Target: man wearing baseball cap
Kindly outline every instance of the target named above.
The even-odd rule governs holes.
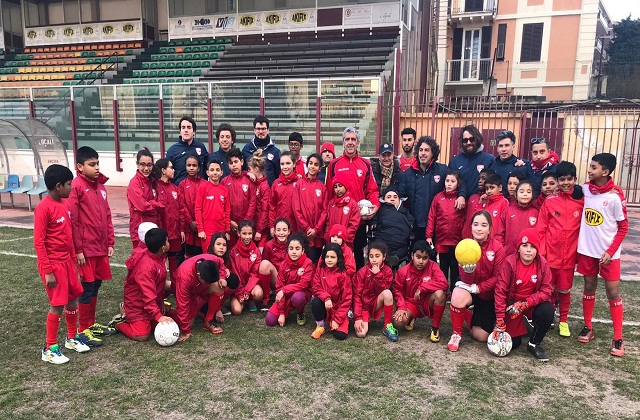
[[[372,158],[371,163],[375,180],[378,187],[379,191],[384,191],[390,185],[400,186],[399,185],[402,179],[402,172],[400,168],[399,161],[393,156],[393,146],[389,143],[382,143],[378,150],[378,158]]]

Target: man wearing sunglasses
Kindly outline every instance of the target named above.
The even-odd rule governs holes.
[[[549,140],[543,137],[539,137],[530,139],[532,157],[531,166],[533,173],[534,195],[537,196],[540,194],[543,176],[547,172],[554,171],[560,161],[560,157],[551,149]]]
[[[483,137],[479,130],[473,125],[468,125],[462,128],[459,138],[459,142],[461,153],[453,157],[449,164],[449,168],[460,171],[463,182],[459,191],[459,196],[456,202],[456,209],[464,208],[469,197],[478,192],[478,183],[480,172],[484,169],[492,168],[495,163],[495,157],[483,151]]]
[[[520,172],[529,180],[533,180],[533,172],[529,161],[518,157],[513,154],[514,150],[516,137],[513,132],[506,130],[499,133],[496,138],[498,156],[496,156],[494,166],[492,167],[501,178],[503,186],[503,195],[508,196],[507,185],[510,173]]]

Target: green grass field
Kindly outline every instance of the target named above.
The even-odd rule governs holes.
[[[3,336],[0,393],[0,418],[14,419],[49,418],[174,418],[185,419],[238,418],[488,418],[492,419],[589,418],[638,418],[640,414],[640,386],[639,327],[625,326],[626,357],[618,359],[608,355],[612,332],[611,324],[595,323],[596,340],[586,346],[575,339],[582,326],[580,319],[570,319],[573,337],[564,340],[552,329],[543,343],[552,360],[545,364],[537,362],[522,347],[503,359],[488,354],[485,344],[473,342],[465,332],[459,353],[450,353],[445,346],[451,332],[448,310],[442,324],[442,342],[436,345],[428,341],[428,320],[418,320],[414,332],[401,331],[399,343],[389,343],[381,333],[382,323],[374,323],[366,340],[356,338],[353,332],[345,342],[336,341],[328,334],[316,341],[309,337],[314,325],[309,314],[306,326],[297,327],[294,314],[285,328],[266,328],[262,313],[250,313],[226,318],[223,335],[214,336],[199,329],[200,321],[196,321],[195,334],[188,342],[163,349],[154,342],[135,343],[120,335],[106,338],[104,346],[81,355],[66,349],[70,364],[56,366],[40,361],[48,301],[32,257],[14,254],[34,255],[30,230],[0,228],[0,331]],[[106,323],[117,310],[126,271],[122,266],[131,249],[128,238],[118,238],[113,270],[114,280],[103,284],[98,305],[98,319]],[[640,282],[623,283],[626,321],[640,322]],[[607,301],[602,287],[598,292],[595,318],[609,319]],[[581,278],[577,278],[571,315],[581,315]],[[65,337],[63,321],[58,339]]]

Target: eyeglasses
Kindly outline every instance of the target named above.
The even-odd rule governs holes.
[[[143,163],[139,162],[138,165],[141,167],[151,168],[155,165],[152,163]]]
[[[545,143],[546,145],[547,141],[544,137],[539,137],[541,138],[533,138],[530,140],[530,144],[532,145]]]
[[[289,142],[289,147],[294,148],[300,148],[301,146],[301,144],[297,142]]]
[[[474,143],[475,141],[475,137],[470,137],[466,138],[463,138],[462,141],[463,144],[470,143]]]
[[[256,127],[255,126],[254,131],[264,131],[268,130],[268,128],[264,127]]]

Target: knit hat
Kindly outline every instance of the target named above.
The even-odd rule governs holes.
[[[348,177],[345,170],[341,172],[337,172],[335,176],[333,177],[332,182],[332,188],[338,183],[342,184],[346,189],[347,185]]]
[[[348,229],[344,226],[339,224],[336,224],[331,227],[329,237],[330,238],[333,236],[337,236],[343,239],[343,241],[346,240],[347,230]]]
[[[394,184],[390,184],[384,191],[384,193],[382,196],[383,199],[389,192],[395,192],[400,197],[398,185]]]
[[[520,232],[518,239],[518,247],[523,244],[529,243],[534,246],[538,250],[540,250],[540,244],[541,240],[540,236],[538,232],[535,228],[526,228]]]
[[[155,223],[149,222],[144,222],[139,225],[138,230],[138,234],[139,240],[143,243],[145,243],[145,236],[148,231],[154,228],[158,228],[158,227]]]
[[[323,153],[326,151],[327,151],[331,152],[334,158],[336,157],[335,151],[335,147],[333,143],[328,142],[323,144],[322,144],[320,152]]]

